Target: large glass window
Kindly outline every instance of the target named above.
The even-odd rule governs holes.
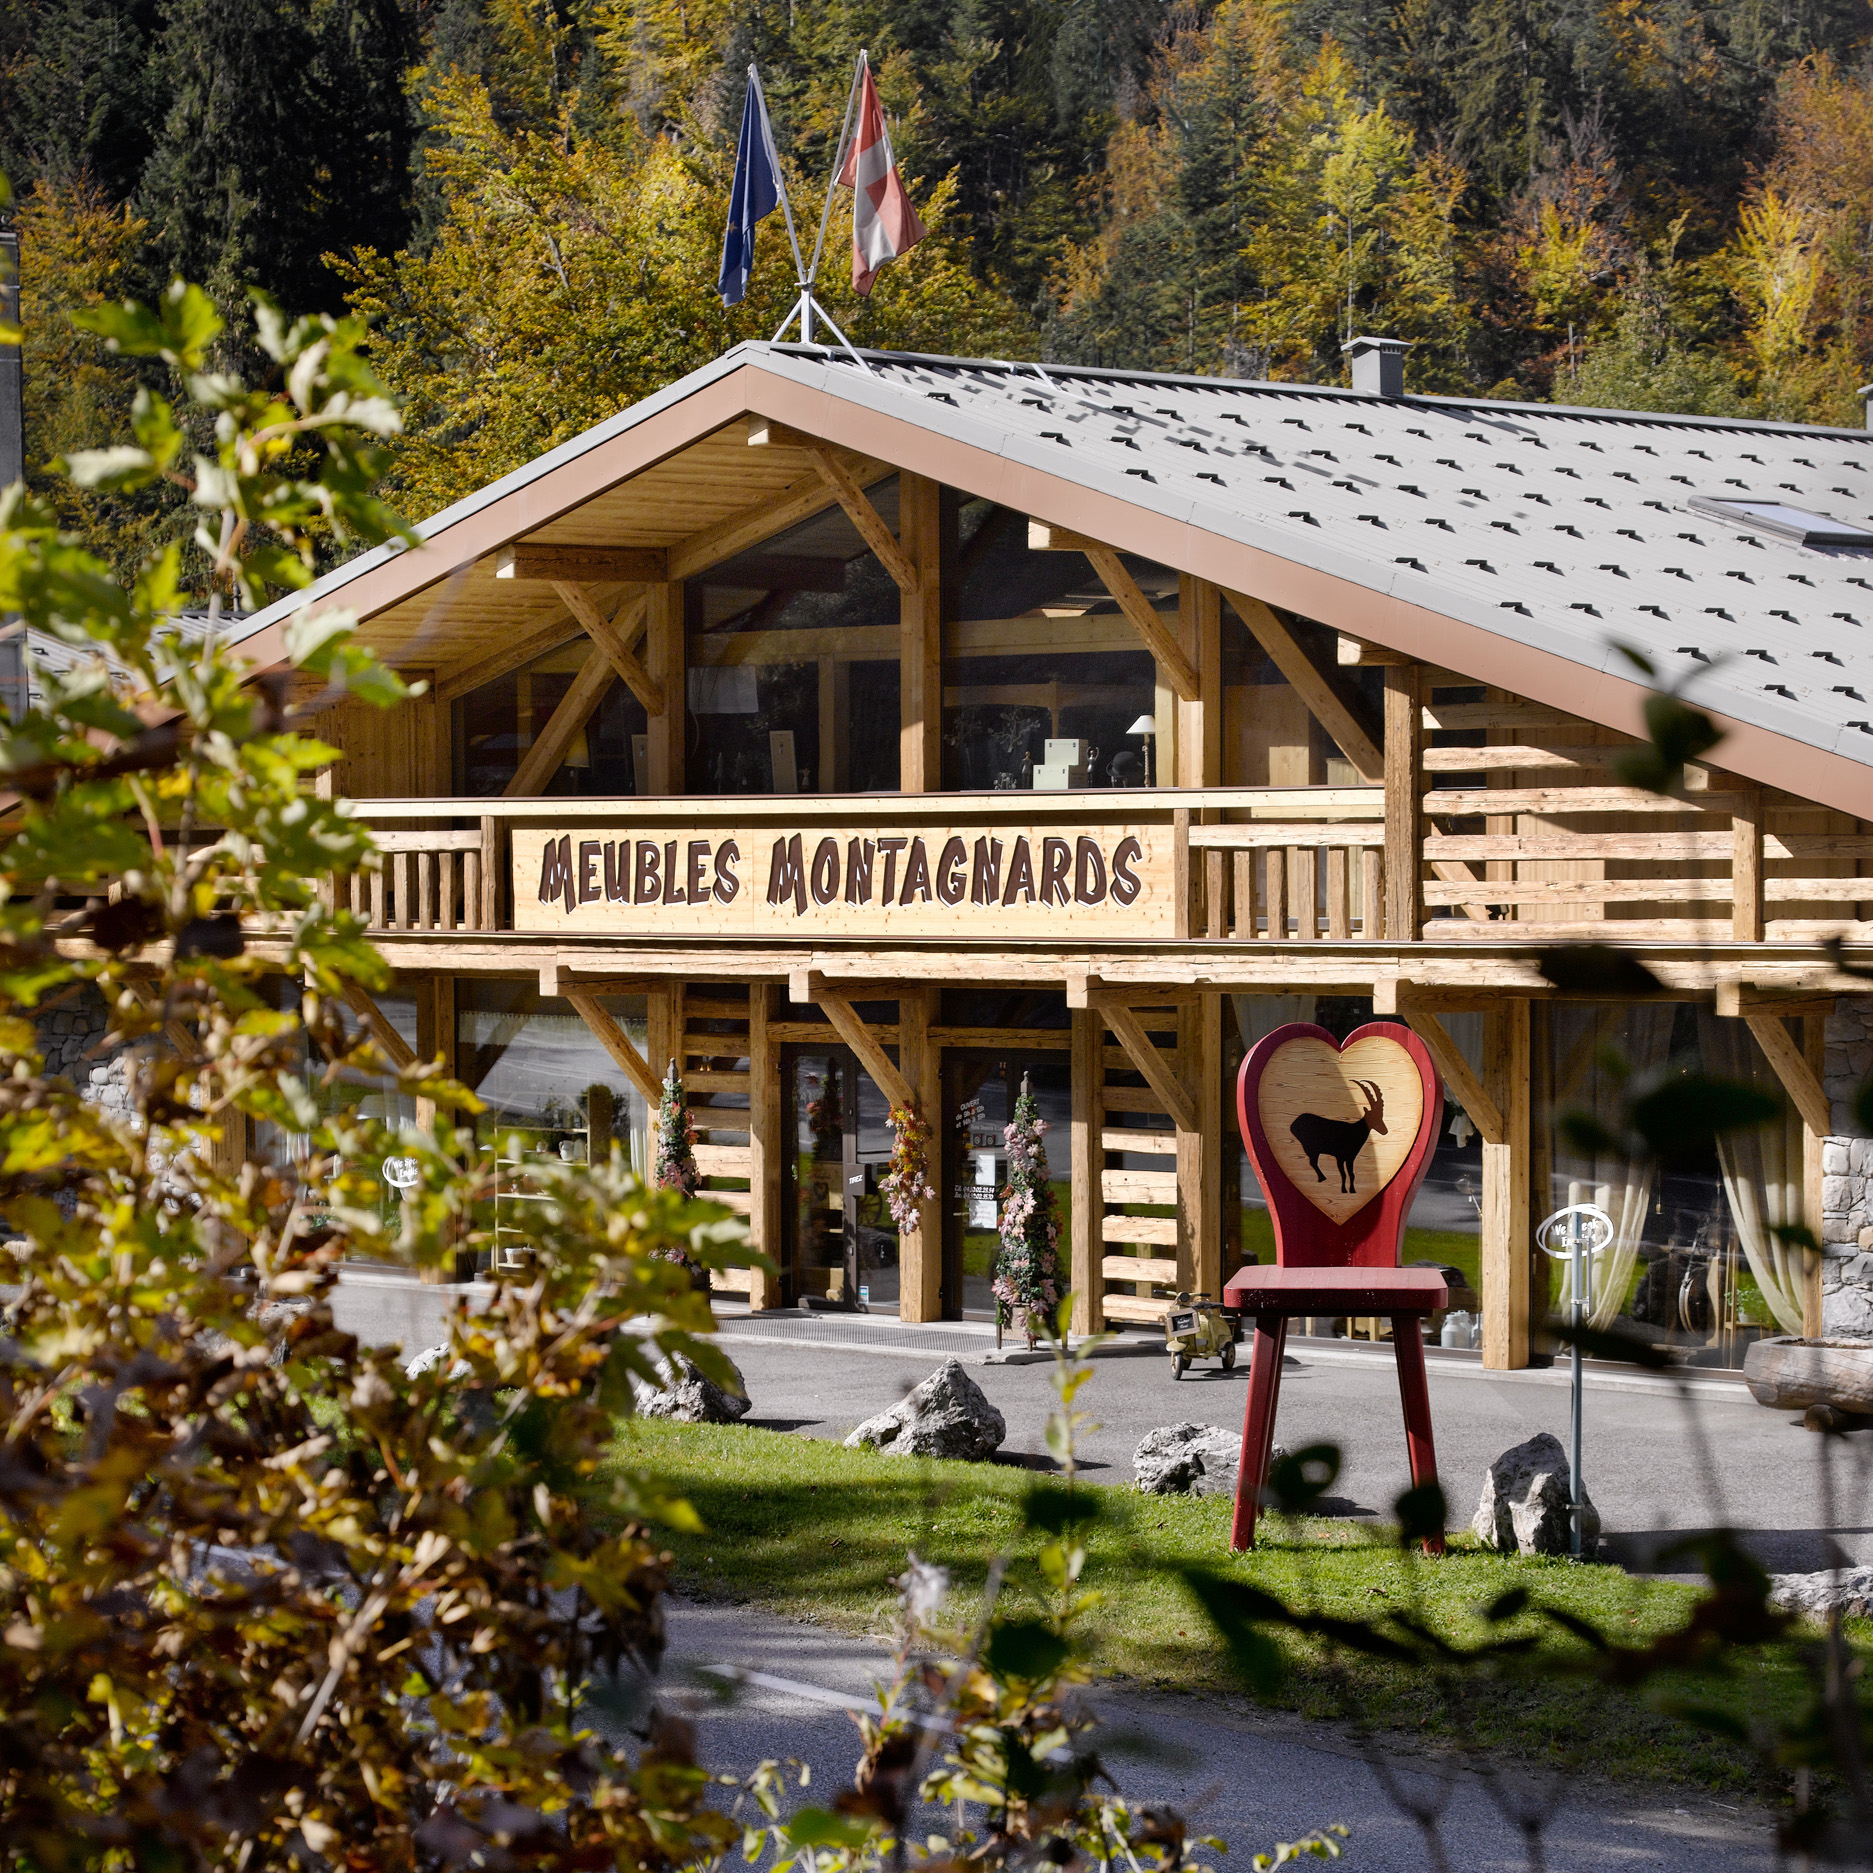
[[[502,794],[589,657],[601,654],[582,636],[541,657],[470,692],[455,704],[455,791],[463,797],[488,797]],[[646,717],[642,705],[621,680],[614,680],[583,729],[575,736],[559,768],[539,790],[546,795],[616,796],[635,792]]]
[[[1588,1299],[1593,1322],[1660,1344],[1689,1365],[1741,1366],[1750,1344],[1767,1334],[1801,1332],[1801,1255],[1775,1235],[1779,1227],[1802,1220],[1803,1145],[1800,1119],[1791,1109],[1769,1126],[1732,1135],[1663,1164],[1633,1162],[1614,1149],[1588,1155],[1571,1144],[1560,1122],[1568,1111],[1587,1112],[1616,1131],[1621,1070],[1653,1083],[1690,1068],[1758,1084],[1780,1096],[1773,1074],[1744,1023],[1687,1004],[1649,1003],[1624,1005],[1557,1004],[1536,1010],[1536,1141],[1549,1157],[1535,1195],[1544,1214],[1572,1204],[1594,1204],[1613,1222],[1612,1240],[1592,1262]],[[1536,1320],[1550,1311],[1563,1317],[1571,1306],[1570,1268],[1539,1258]]]

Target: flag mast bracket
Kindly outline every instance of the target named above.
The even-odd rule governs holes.
[[[834,161],[824,200],[821,219],[810,265],[803,263],[783,182],[781,193],[783,211],[796,265],[798,297],[769,342],[778,342],[791,325],[799,321],[802,344],[814,344],[813,326],[816,313],[862,370],[875,374],[812,291],[829,224],[832,194],[845,161],[854,112],[867,62],[866,49],[858,50]],[[756,68],[750,64],[750,80],[760,94],[764,114],[767,108]]]

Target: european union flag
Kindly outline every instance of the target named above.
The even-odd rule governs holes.
[[[744,297],[753,266],[755,225],[780,205],[784,190],[771,127],[759,83],[752,66],[750,70],[718,286],[724,306],[738,305]]]

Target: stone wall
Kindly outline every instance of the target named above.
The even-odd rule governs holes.
[[[1839,998],[1827,1022],[1824,1088],[1832,1104],[1835,1133],[1823,1146],[1823,1214],[1821,1234],[1826,1253],[1823,1269],[1823,1325],[1828,1334],[1873,1336],[1873,1138],[1861,1137],[1853,1117],[1854,1096],[1873,1068],[1873,998]]]
[[[66,1077],[83,1096],[107,1110],[126,1111],[128,1106],[123,1050],[101,1056],[90,1053],[108,1027],[103,1000],[88,987],[72,1002],[39,1017],[36,1025],[48,1075]]]

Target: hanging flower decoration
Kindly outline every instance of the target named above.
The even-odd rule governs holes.
[[[1002,1193],[1003,1205],[998,1229],[1002,1245],[992,1289],[1006,1324],[1019,1324],[1032,1342],[1040,1322],[1051,1321],[1061,1295],[1058,1268],[1059,1219],[1042,1138],[1047,1129],[1024,1075],[1012,1122],[1003,1131],[1008,1150],[1009,1180]]]
[[[915,1108],[892,1107],[890,1117],[894,1141],[892,1155],[879,1183],[900,1236],[917,1232],[921,1225],[921,1204],[938,1194],[929,1179],[929,1127]]]
[[[688,1198],[696,1195],[701,1181],[694,1154],[695,1131],[675,1058],[671,1059],[663,1082],[657,1117],[653,1178],[656,1187],[676,1189]],[[694,1268],[688,1257],[676,1248],[655,1251],[663,1257]]]

